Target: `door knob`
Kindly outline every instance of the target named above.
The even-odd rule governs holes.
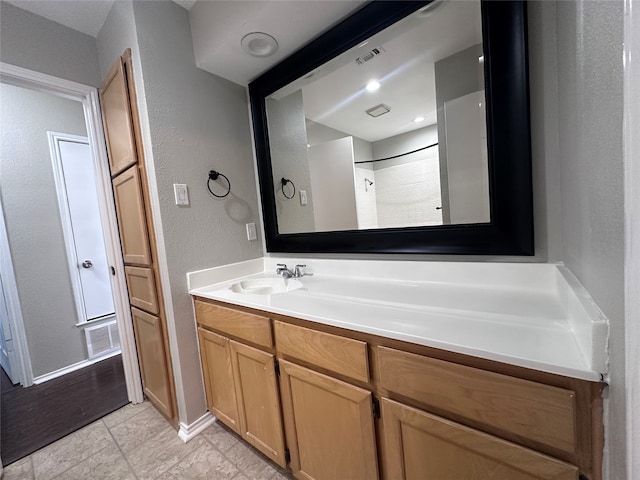
[[[91,261],[90,260],[86,260],[81,263],[82,267],[87,269],[92,268],[93,265]]]

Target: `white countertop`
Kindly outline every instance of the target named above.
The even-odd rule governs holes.
[[[265,311],[497,361],[542,371],[598,382],[606,372],[606,349],[608,323],[583,288],[563,266],[550,264],[526,264],[376,261],[342,260],[302,260],[268,257],[187,274],[190,294]],[[240,280],[275,276],[275,263],[286,263],[291,267],[298,263],[306,263],[314,275],[301,278],[302,288],[290,292],[267,295],[236,293],[229,287]]]

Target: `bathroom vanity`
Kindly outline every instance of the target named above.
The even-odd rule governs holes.
[[[189,282],[194,301],[207,400],[211,413],[250,444],[301,479],[414,479],[421,478],[596,479],[600,478],[603,435],[601,396],[605,371],[607,325],[578,283],[560,266],[550,265],[342,261],[338,260],[305,261],[315,275],[293,280],[275,277],[275,265],[284,259],[266,258],[189,274]]]

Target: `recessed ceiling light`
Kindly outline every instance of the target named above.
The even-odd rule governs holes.
[[[253,32],[244,36],[241,40],[241,46],[244,52],[252,56],[259,57],[264,57],[269,56],[276,52],[278,48],[278,44],[275,38],[263,32]]]
[[[381,85],[379,81],[375,79],[373,79],[369,81],[366,86],[366,90],[370,92],[373,92],[379,89]]]
[[[415,118],[414,117],[413,122],[418,123],[423,122],[425,119],[425,117],[419,116]]]

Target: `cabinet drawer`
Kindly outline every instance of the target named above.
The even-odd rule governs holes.
[[[367,343],[281,322],[274,321],[277,351],[283,354],[309,363],[325,369],[365,383],[369,383],[369,374],[367,348]]]
[[[378,363],[380,375],[380,386],[390,392],[498,429],[515,434],[570,453],[574,453],[576,440],[575,427],[575,395],[572,391],[422,356],[403,352],[385,347],[378,347]]]
[[[128,287],[130,302],[132,305],[153,314],[158,314],[159,311],[153,272],[151,268],[125,266],[125,273]]]
[[[231,309],[197,300],[195,300],[196,319],[199,325],[213,329],[266,348],[272,348],[273,342],[270,321],[268,317],[261,316]]]

